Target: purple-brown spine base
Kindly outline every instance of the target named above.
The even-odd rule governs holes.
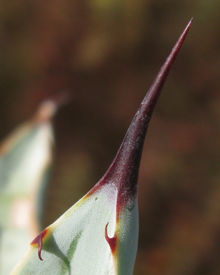
[[[143,146],[147,130],[151,116],[171,67],[190,29],[193,20],[192,18],[174,46],[170,54],[161,68],[152,85],[147,93],[131,123],[129,128],[115,158],[107,171],[100,181],[96,184],[89,194],[90,195],[104,185],[114,183],[118,190],[117,207],[117,218],[121,210],[127,203],[131,199],[137,194],[137,185],[139,169]]]
[[[107,230],[108,226],[109,223],[107,223],[105,227],[105,238],[109,245],[111,249],[111,250],[113,254],[116,248],[117,242],[117,238],[115,234],[114,236],[110,238],[108,235],[108,234]]]

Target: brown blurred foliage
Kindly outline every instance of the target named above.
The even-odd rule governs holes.
[[[55,160],[45,213],[45,225],[52,222],[94,185],[103,174],[111,162],[122,140],[129,123],[157,72],[189,19],[194,16],[194,24],[167,81],[149,128],[141,165],[139,182],[140,234],[139,249],[135,271],[137,275],[186,275],[220,274],[220,118],[220,30],[220,1],[128,0],[64,0],[60,1],[22,0],[7,1],[2,0],[0,7],[0,106],[1,128],[0,137],[2,138],[19,123],[30,116],[41,101],[67,90],[72,96],[72,100],[60,110],[54,121],[56,141]]]

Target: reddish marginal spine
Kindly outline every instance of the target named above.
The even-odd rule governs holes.
[[[37,244],[38,246],[38,256],[41,261],[43,261],[42,257],[41,256],[42,249],[43,247],[43,239],[46,235],[48,233],[48,229],[46,229],[40,233],[31,243],[31,245],[33,245]]]
[[[108,231],[107,233],[108,224],[110,223],[107,223],[105,227],[105,238],[109,245],[113,254],[114,254],[114,253],[116,249],[117,242],[117,238],[116,234],[112,237],[110,238],[108,235]]]

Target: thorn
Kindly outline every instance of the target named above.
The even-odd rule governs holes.
[[[63,91],[59,93],[58,93],[52,97],[42,102],[37,111],[37,112],[34,117],[35,121],[39,123],[40,122],[48,121],[52,119],[56,113],[59,108],[71,101],[71,95],[69,91]]]
[[[49,229],[46,229],[40,233],[31,243],[31,245],[33,245],[37,244],[38,246],[38,256],[41,261],[43,261],[43,259],[41,255],[42,250],[43,246],[43,239],[45,236],[48,230]]]
[[[121,202],[126,201],[131,196],[136,194],[137,190],[137,185],[139,169],[143,146],[148,126],[155,106],[170,70],[174,62],[189,31],[192,24],[192,19],[191,19],[177,41],[171,52],[165,61],[159,72],[154,80],[152,85],[148,91],[140,106],[131,123],[123,141],[113,162],[104,176],[100,183],[105,182],[114,182],[121,190],[119,193],[119,198],[122,194]]]
[[[108,235],[107,228],[109,223],[107,223],[105,227],[105,238],[109,245],[111,249],[112,253],[114,253],[116,246],[116,242],[117,238],[115,234],[114,237],[110,238]]]

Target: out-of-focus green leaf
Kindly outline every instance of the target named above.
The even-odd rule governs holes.
[[[41,196],[41,189],[44,189],[52,156],[51,152],[53,141],[52,129],[50,120],[55,110],[55,106],[53,102],[49,101],[42,104],[36,115],[32,119],[21,126],[10,135],[0,146],[0,275],[8,275],[14,266],[25,252],[26,248],[33,237],[40,232],[41,227],[39,223],[39,216],[41,216],[41,204],[39,201],[37,210],[37,202]]]
[[[159,72],[154,82],[143,101],[130,126],[127,132],[120,148],[113,162],[101,180],[79,201],[58,219],[57,221],[47,228],[33,240],[27,253],[11,274],[15,275],[28,274],[47,274],[58,275],[63,274],[86,275],[132,275],[136,256],[138,239],[138,221],[137,188],[138,173],[144,141],[149,122],[156,103],[168,74],[173,63],[191,26],[190,22],[178,41]]]

